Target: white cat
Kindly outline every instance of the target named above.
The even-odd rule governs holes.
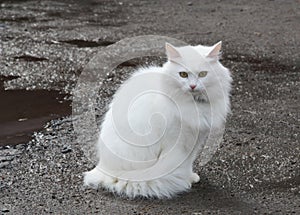
[[[94,188],[103,187],[113,192],[133,198],[138,196],[164,198],[169,198],[190,188],[192,184],[199,181],[199,177],[192,169],[193,163],[196,158],[203,150],[211,131],[217,131],[222,129],[226,120],[226,116],[230,110],[230,103],[229,99],[232,79],[229,71],[219,61],[221,42],[211,47],[203,46],[195,46],[175,47],[166,43],[166,52],[169,60],[161,67],[154,67],[142,68],[137,71],[125,82],[121,86],[115,94],[103,121],[97,146],[99,159],[99,163],[95,168],[84,175],[84,184]]]

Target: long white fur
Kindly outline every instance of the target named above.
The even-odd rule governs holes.
[[[115,193],[133,198],[138,196],[162,198],[170,198],[177,194],[189,190],[192,184],[199,181],[199,176],[193,172],[192,167],[194,161],[205,145],[210,130],[217,130],[223,126],[230,108],[230,103],[229,99],[232,79],[229,70],[222,66],[218,58],[220,44],[211,47],[201,46],[189,46],[176,48],[167,44],[168,61],[161,67],[154,67],[142,68],[135,72],[119,89],[114,96],[109,110],[106,114],[102,125],[97,147],[99,152],[99,163],[95,168],[84,175],[84,184],[93,188],[103,187]],[[156,83],[154,89],[160,89],[177,102],[177,107],[165,96],[158,94],[150,94],[143,96],[132,105],[129,111],[124,106],[124,113],[128,113],[128,121],[130,128],[126,127],[124,131],[133,131],[141,136],[135,143],[143,145],[151,142],[146,134],[151,129],[151,135],[159,137],[163,129],[166,135],[156,143],[145,147],[137,147],[126,142],[116,130],[114,123],[118,123],[113,117],[113,104],[123,99],[125,87],[135,84],[134,79],[142,75],[147,75],[147,81],[139,84]],[[158,81],[151,81],[151,74],[163,74]],[[189,70],[189,78],[183,78],[179,76],[179,72]],[[196,75],[201,71],[208,71],[207,77],[201,78]],[[191,92],[190,84],[197,84],[195,90]],[[153,117],[153,113],[159,113],[164,118],[157,117]],[[194,115],[196,106],[197,116]],[[122,111],[122,106],[117,109]],[[178,105],[181,111],[178,113]],[[166,75],[170,77],[165,79]]]

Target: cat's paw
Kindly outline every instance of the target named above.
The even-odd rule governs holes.
[[[94,189],[98,189],[99,184],[100,186],[101,181],[103,181],[103,176],[96,168],[92,170],[84,173],[84,186],[90,187]]]
[[[196,173],[192,173],[191,178],[190,176],[191,182],[192,183],[198,183],[200,180],[200,178],[198,174]]]

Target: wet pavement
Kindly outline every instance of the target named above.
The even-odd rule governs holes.
[[[299,1],[202,1],[165,1],[161,2],[147,1],[101,1],[91,0],[84,3],[77,1],[44,1],[40,2],[28,1],[0,1],[0,45],[1,53],[0,64],[1,86],[0,97],[1,101],[0,112],[0,213],[8,214],[193,214],[300,214],[300,147],[299,143],[300,71],[300,58],[298,48],[300,44],[299,14],[300,8]],[[232,113],[229,118],[222,145],[212,160],[205,166],[200,168],[196,162],[195,167],[202,180],[189,191],[171,200],[139,199],[131,200],[119,197],[103,190],[87,190],[82,187],[82,172],[93,168],[94,164],[84,155],[83,147],[85,143],[79,142],[74,131],[70,114],[70,95],[83,68],[95,53],[123,38],[149,34],[164,35],[180,39],[192,44],[213,44],[219,40],[223,40],[223,63],[232,70],[234,81],[232,96]],[[127,62],[107,76],[99,93],[97,112],[99,124],[107,105],[118,86],[139,62]],[[139,60],[143,63],[151,63],[151,58]],[[90,141],[91,137],[87,133],[86,142]],[[160,63],[163,59],[153,60]]]
[[[32,138],[32,134],[42,129],[46,123],[52,119],[56,119],[71,114],[71,110],[70,101],[65,101],[66,94],[62,94],[58,91],[42,90],[38,90],[30,91],[22,89],[16,90],[7,90],[6,92],[0,84],[0,99],[2,103],[0,107],[0,146],[12,145],[29,142]],[[12,76],[8,78],[2,78],[2,81],[13,79]]]

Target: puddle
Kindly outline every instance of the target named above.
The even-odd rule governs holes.
[[[24,54],[24,55],[13,57],[16,59],[18,59],[26,61],[46,61],[49,60],[43,57],[39,57],[27,54]]]
[[[89,47],[93,47],[106,46],[116,43],[112,41],[98,40],[100,41],[91,41],[85,40],[76,39],[72,40],[63,40],[58,42],[67,43],[73,45],[75,45],[80,48]]]
[[[35,22],[36,20],[36,18],[34,17],[29,17],[23,16],[17,17],[13,16],[11,17],[1,18],[0,21],[5,22],[27,22],[25,23]]]
[[[47,122],[53,119],[59,118],[63,116],[70,115],[71,113],[70,101],[64,101],[63,99],[67,94],[60,94],[59,91],[37,90],[33,91],[19,90],[9,90],[5,91],[3,85],[3,81],[11,80],[17,77],[6,77],[0,76],[0,99],[1,103],[0,108],[0,146],[9,145],[14,145],[28,142],[31,138],[33,132],[41,130]]]

